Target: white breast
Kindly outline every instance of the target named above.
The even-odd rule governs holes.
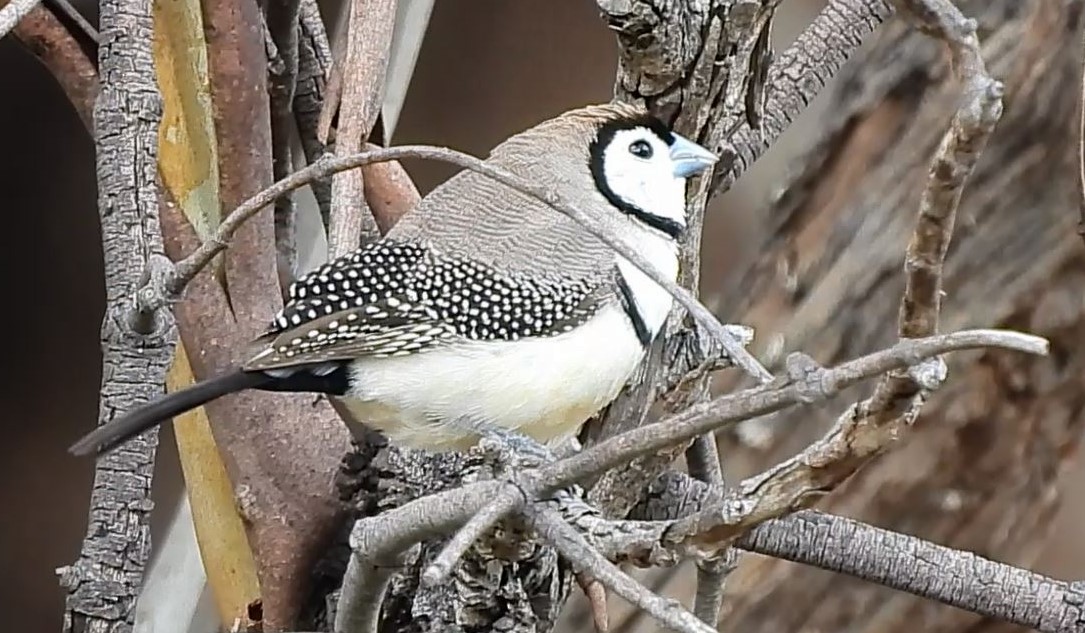
[[[624,308],[615,300],[601,309],[593,318],[571,331],[554,337],[514,341],[482,341],[401,357],[361,359],[352,365],[352,387],[345,402],[359,420],[384,432],[391,442],[403,446],[433,450],[466,450],[478,440],[469,429],[481,423],[515,430],[545,444],[559,441],[577,432],[580,426],[615,398],[644,356],[645,351]],[[644,322],[654,336],[662,326],[672,306],[672,296],[623,257],[617,262]],[[676,243],[645,230],[632,232],[633,246],[670,279],[676,278],[678,267]],[[467,421],[465,425],[449,423],[458,419]]]
[[[643,272],[624,257],[619,257],[618,264],[619,272],[625,279],[643,321],[654,337],[663,325],[673,305],[673,298],[669,292],[654,282]],[[675,242],[652,235],[646,235],[637,240],[637,250],[667,278],[672,280],[676,279],[678,270],[677,247]]]
[[[475,443],[477,436],[448,422],[459,418],[515,430],[542,442],[559,441],[570,434],[615,397],[639,363],[644,352],[624,311],[615,303],[605,307],[586,323],[567,333],[549,338],[502,342],[484,341],[409,356],[359,360],[352,367],[353,387],[345,403],[360,420],[384,432],[392,443],[431,450],[462,450]]]

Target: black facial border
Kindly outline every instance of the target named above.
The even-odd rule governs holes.
[[[601,125],[589,148],[589,166],[595,185],[609,202],[623,212],[631,215],[650,227],[660,231],[674,239],[679,239],[685,228],[677,221],[654,214],[635,205],[618,196],[611,188],[606,180],[603,167],[603,153],[619,131],[642,127],[649,129],[669,146],[675,142],[674,134],[662,121],[650,115],[635,117],[628,117],[607,122]]]

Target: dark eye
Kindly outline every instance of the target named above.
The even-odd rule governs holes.
[[[643,140],[638,140],[629,145],[629,149],[630,153],[639,158],[644,159],[652,158],[653,150],[650,144]]]

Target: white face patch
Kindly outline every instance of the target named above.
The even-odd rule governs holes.
[[[644,213],[686,226],[685,207],[685,178],[676,178],[667,143],[645,126],[616,131],[602,154],[602,168],[603,176],[613,194]]]

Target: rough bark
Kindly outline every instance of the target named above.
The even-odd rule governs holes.
[[[177,336],[173,315],[161,310],[147,314],[140,312],[137,294],[151,281],[160,281],[170,266],[163,256],[158,212],[157,141],[162,105],[154,78],[151,0],[109,1],[102,2],[99,59],[102,83],[93,111],[102,238],[108,306],[102,324],[103,373],[98,423],[106,423],[119,413],[160,395]],[[96,633],[130,631],[144,569],[150,550],[150,491],[158,432],[151,430],[97,462],[91,498],[89,524],[78,561],[60,571],[61,582],[68,590],[63,630]]]
[[[942,328],[1013,327],[1050,338],[1053,357],[1043,360],[993,353],[951,358],[949,382],[928,404],[909,438],[820,502],[819,509],[1027,567],[1042,544],[1058,504],[1057,476],[1080,442],[1083,420],[1085,313],[1080,298],[1085,276],[1072,210],[1076,202],[1076,107],[1082,3],[1008,0],[959,2],[965,14],[979,19],[984,56],[992,73],[1006,84],[1006,111],[964,195],[959,215],[960,228],[948,255]],[[763,351],[802,349],[826,364],[888,344],[895,334],[895,311],[902,284],[900,262],[930,158],[960,94],[940,45],[894,21],[881,32],[869,50],[838,77],[817,142],[799,162],[800,171],[772,207],[759,261],[746,275],[735,278],[722,304],[737,306],[732,317],[772,336],[755,342]],[[836,630],[980,630],[992,623],[973,615],[865,583],[772,560],[748,557],[733,577],[723,619],[727,627],[795,631]],[[736,470],[758,470],[795,452],[824,430],[836,411],[825,406],[819,418],[810,411],[751,423],[770,431],[771,442],[756,449],[736,441],[722,450]]]

